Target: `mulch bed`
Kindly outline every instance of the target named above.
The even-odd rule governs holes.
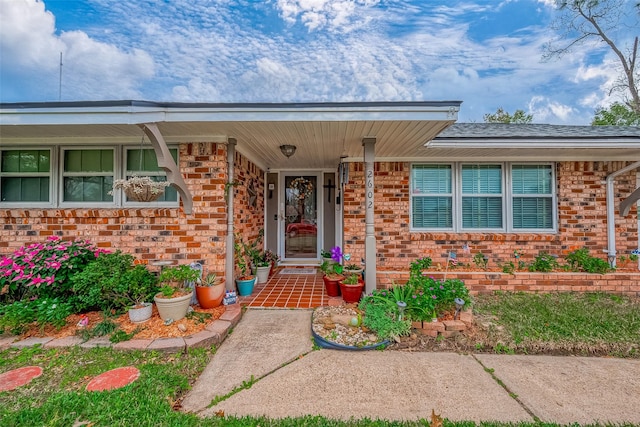
[[[159,316],[154,304],[152,317],[146,323],[136,324],[131,322],[127,313],[117,316],[107,317],[101,312],[90,312],[82,314],[74,314],[67,317],[65,326],[61,328],[56,328],[50,325],[42,327],[34,323],[21,335],[21,339],[32,337],[46,337],[61,338],[80,334],[84,328],[91,329],[101,322],[107,319],[117,324],[120,329],[129,334],[138,328],[138,331],[133,338],[138,339],[148,339],[182,337],[191,335],[204,330],[207,325],[220,317],[226,309],[225,305],[210,309],[203,309],[198,306],[193,306],[195,313],[209,313],[211,317],[203,321],[196,317],[182,319],[167,326]],[[84,316],[88,316],[88,326],[84,327],[78,327],[78,323]]]

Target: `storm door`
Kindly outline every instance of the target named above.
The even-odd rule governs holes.
[[[323,193],[318,191],[321,174],[306,173],[283,173],[280,181],[283,185],[281,187],[280,219],[281,227],[280,233],[281,251],[281,256],[284,261],[297,261],[301,262],[318,260],[322,241],[322,232],[321,228],[322,220],[322,200],[318,195]]]

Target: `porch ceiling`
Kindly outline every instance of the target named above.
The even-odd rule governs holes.
[[[190,142],[226,142],[230,137],[238,140],[236,149],[265,170],[313,168],[317,169],[336,168],[341,158],[363,159],[362,138],[376,137],[376,157],[387,158],[410,157],[457,119],[460,101],[385,103],[246,104],[162,104],[131,101],[85,103],[7,104],[0,105],[0,143],[28,145],[49,144],[139,144],[142,133],[137,125],[143,123],[156,123],[167,143]],[[297,146],[297,152],[288,160],[280,151],[279,145],[289,144]]]

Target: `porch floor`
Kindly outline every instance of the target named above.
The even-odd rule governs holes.
[[[279,267],[266,283],[256,284],[253,293],[249,296],[243,296],[238,298],[239,303],[248,307],[279,308],[314,308],[326,305],[329,305],[329,300],[343,301],[340,297],[331,297],[326,294],[322,274],[318,268],[312,267],[316,271],[312,274],[283,274],[284,267]],[[299,267],[306,270],[311,267]],[[291,271],[291,266],[286,269]]]

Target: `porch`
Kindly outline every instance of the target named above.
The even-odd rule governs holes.
[[[341,297],[330,297],[326,293],[321,270],[316,267],[279,267],[266,283],[256,284],[251,295],[238,297],[239,304],[253,308],[295,308],[306,309],[329,305],[331,300],[342,302]],[[295,270],[300,270],[300,274],[296,274]]]

